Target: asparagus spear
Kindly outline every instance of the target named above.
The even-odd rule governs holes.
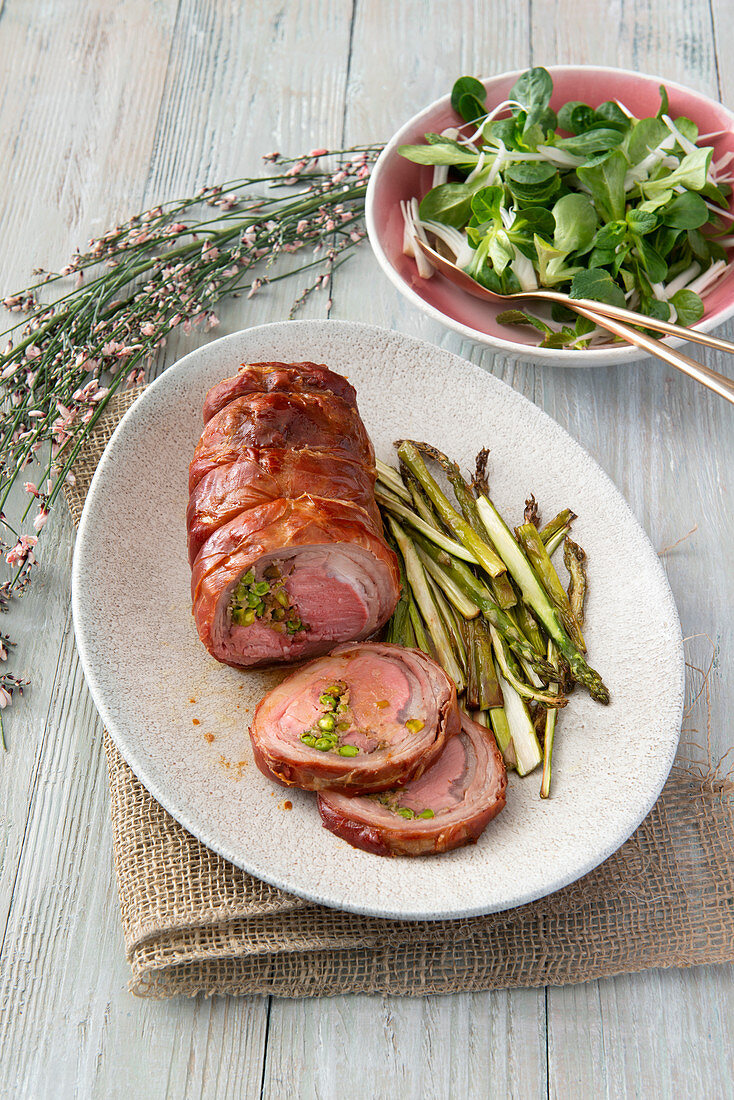
[[[426,581],[433,597],[434,603],[443,623],[452,646],[453,652],[457,662],[462,671],[462,683],[456,682],[457,692],[461,693],[466,688],[467,660],[467,653],[463,638],[455,622],[450,605],[447,602],[441,590],[432,578],[426,572]]]
[[[450,557],[429,541],[417,535],[415,539],[416,543],[427,555],[440,564],[442,569],[480,610],[485,619],[499,631],[517,655],[525,659],[540,676],[547,678],[553,674],[553,670],[546,660],[537,653],[510,617],[508,612],[501,609],[492,598],[488,589],[461,562],[453,562]]]
[[[409,611],[410,623],[414,633],[416,647],[432,657],[434,656],[434,650],[426,633],[424,624],[414,600],[411,595],[409,606]]]
[[[568,508],[563,510],[555,517],[538,531],[543,542],[547,545],[550,539],[558,533],[562,529],[569,526],[578,517]]]
[[[437,562],[432,559],[419,545],[418,552],[425,569],[438,585],[452,604],[461,614],[466,619],[473,619],[479,615],[479,608],[462,590]]]
[[[573,613],[569,597],[563,587],[553,564],[536,528],[531,524],[523,524],[515,531],[518,539],[548,595],[555,606],[570,637],[582,652],[587,651],[580,625]]]
[[[405,502],[411,504],[411,496],[407,489],[404,485],[397,470],[378,459],[375,464],[377,469],[378,481],[385,487],[391,491]]]
[[[483,541],[489,546],[491,543],[478,512],[475,499],[468,484],[462,475],[458,464],[449,460],[445,454],[429,444],[414,442],[415,448],[438,462],[445,471],[466,521]],[[499,606],[504,609],[512,608],[517,602],[517,597],[506,572],[490,579],[490,587]]]
[[[519,627],[534,647],[538,654],[542,655],[545,651],[545,645],[540,630],[536,621],[529,609],[522,599],[519,599],[513,609]]]
[[[408,613],[406,620],[404,632],[401,641],[397,643],[406,648],[421,648],[418,645],[410,613],[410,605],[408,605]]]
[[[478,685],[478,705],[481,710],[489,710],[502,707],[504,701],[496,674],[491,641],[489,630],[483,620],[479,619],[474,622],[474,656]]]
[[[556,533],[551,535],[547,542],[545,542],[546,549],[548,554],[551,558],[561,544],[568,535],[571,529],[570,525],[560,529]]]
[[[502,556],[510,573],[517,582],[524,598],[538,617],[568,665],[573,678],[587,687],[592,697],[605,704],[609,702],[609,693],[598,673],[589,666],[581,653],[568,636],[556,609],[550,601],[525,555],[497,510],[487,496],[481,495],[477,503],[480,515],[498,551]]]
[[[488,544],[484,542],[465,519],[456,511],[429,472],[422,457],[412,441],[403,440],[398,447],[398,456],[417,480],[433,505],[441,519],[472,555],[473,559],[485,569],[491,577],[496,577],[506,572],[506,565]],[[466,559],[466,554],[455,555]]]
[[[567,537],[564,543],[564,561],[570,577],[570,582],[568,590],[568,596],[572,612],[579,624],[583,626],[584,616],[584,606],[587,584],[585,564],[586,560],[586,554],[580,546]]]
[[[490,632],[492,644],[496,659],[503,676],[522,697],[534,700],[549,706],[559,706],[564,705],[564,701],[557,691],[543,691],[526,683],[521,679],[520,672],[510,653],[504,640],[496,629],[490,626]]]
[[[533,494],[525,500],[524,522],[532,524],[536,528],[540,528],[540,518],[536,500]]]
[[[445,533],[436,520],[436,516],[429,503],[422,493],[419,487],[413,478],[406,478],[406,482],[413,507],[425,522],[439,530]]]
[[[489,720],[498,746],[502,754],[508,769],[516,767],[517,761],[508,719],[504,707],[492,708],[489,712]]]
[[[495,669],[504,699],[504,713],[512,740],[512,744],[515,757],[515,765],[519,775],[524,776],[536,768],[542,762],[542,755],[536,732],[530,717],[526,703],[510,684],[504,679],[499,669]],[[491,711],[491,718],[496,735],[495,712]],[[502,749],[504,755],[506,749]]]
[[[543,750],[543,769],[540,793],[540,798],[548,798],[550,794],[551,776],[551,763],[558,710],[554,708],[550,708],[546,711]],[[550,662],[557,665],[558,661],[557,651],[550,639],[548,643],[547,655]],[[559,683],[549,685],[550,690],[559,690]]]
[[[428,538],[456,557],[475,564],[479,563],[471,552],[462,544],[446,536],[435,527],[427,523],[414,511],[401,504],[392,494],[383,492],[378,488],[375,493],[376,500],[387,512],[405,521]]]
[[[436,650],[438,661],[457,686],[457,690],[463,690],[464,676],[455,656],[446,628],[436,606],[424,571],[415,547],[395,519],[390,515],[389,520],[390,529],[402,555],[408,580],[416,602],[427,627]]]
[[[479,685],[478,674],[480,665],[476,659],[475,648],[475,621],[466,622],[466,635],[468,659],[466,696],[465,697],[466,706],[474,710],[480,710]]]
[[[402,645],[406,632],[409,621],[409,604],[404,592],[402,592],[396,608],[388,624],[385,640],[388,644]]]
[[[467,707],[482,711],[503,706],[503,700],[495,672],[490,638],[485,624],[480,618],[466,623],[467,659],[468,668],[466,700]]]
[[[457,499],[465,518],[481,538],[489,545],[490,541],[478,513],[475,500],[456,466],[456,473],[450,473],[449,477]],[[505,572],[496,577],[490,578],[490,587],[499,606],[505,610],[514,607],[518,601],[510,580]]]

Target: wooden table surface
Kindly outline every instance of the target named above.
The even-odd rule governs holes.
[[[11,751],[0,761],[0,933],[0,1095],[11,1097],[398,1097],[733,1097],[734,987],[727,967],[656,971],[572,987],[413,999],[387,996],[300,1000],[214,997],[158,1003],[136,999],[129,993],[114,879],[101,729],[76,656],[69,605],[72,526],[61,507],[44,535],[41,564],[22,608],[4,627],[17,637],[33,687],[6,718]],[[34,265],[59,266],[94,233],[156,201],[257,169],[262,153],[385,140],[416,109],[447,91],[460,73],[489,74],[532,64],[597,63],[651,72],[689,85],[734,107],[730,0],[275,0],[0,0],[0,288],[24,286]],[[655,363],[581,371],[522,366],[465,341],[417,314],[387,282],[365,245],[338,282],[331,315],[396,328],[466,355],[540,404],[589,450],[619,486],[657,547],[669,546],[697,524],[697,532],[663,556],[687,635],[708,635],[717,648],[711,683],[711,734],[714,756],[728,748],[730,692],[722,672],[732,663],[734,410],[693,383]],[[220,333],[285,317],[296,288],[287,283],[223,311]],[[711,657],[707,637],[688,642],[688,657],[698,665]],[[170,363],[203,337],[173,340],[166,354]],[[316,294],[302,316],[326,316],[326,294]],[[722,355],[705,360],[731,372]]]

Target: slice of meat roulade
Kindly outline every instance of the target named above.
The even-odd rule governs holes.
[[[318,797],[318,808],[325,827],[354,846],[379,855],[421,855],[444,852],[475,841],[489,822],[505,806],[506,774],[504,762],[491,732],[461,714],[461,734],[450,739],[434,763],[404,787],[365,797],[346,797],[338,791],[322,791]]]
[[[347,795],[386,790],[422,774],[461,729],[455,686],[444,670],[421,651],[374,643],[339,647],[333,653],[296,671],[266,696],[257,707],[250,732],[256,763],[264,774],[282,784],[312,790],[337,789]]]
[[[374,451],[360,416],[355,408],[336,395],[329,393],[288,393],[279,391],[270,393],[254,393],[233,399],[206,424],[189,467],[189,492],[193,490],[200,480],[214,468],[236,460],[249,448],[310,448],[344,456],[373,467]]]
[[[346,402],[356,408],[356,393],[353,386],[342,376],[332,371],[328,367],[311,362],[288,363],[276,362],[242,364],[236,376],[224,380],[210,389],[204,402],[203,417],[205,424],[236,397],[258,392],[330,392],[340,397]]]
[[[346,502],[303,495],[295,500],[279,499],[242,512],[214,532],[201,549],[192,567],[192,602],[197,629],[204,644],[217,660],[243,668],[321,656],[340,642],[368,638],[390,617],[399,596],[400,582],[396,558],[363,508]]]
[[[279,498],[295,498],[307,493],[313,496],[346,501],[363,507],[380,531],[381,521],[374,495],[375,474],[372,468],[344,456],[308,449],[296,450],[252,448],[246,451],[235,461],[214,468],[198,482],[190,496],[187,514],[189,558],[191,564],[208,538],[220,527],[234,518],[242,511]]]

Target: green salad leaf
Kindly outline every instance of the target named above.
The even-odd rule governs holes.
[[[479,80],[470,76],[465,76],[458,79],[454,84],[451,95],[451,106],[466,122],[486,116],[486,90]]]
[[[526,114],[524,126],[525,131],[535,124],[539,124],[545,129],[553,129],[557,123],[556,116],[550,109],[549,105],[553,90],[553,82],[547,70],[541,67],[535,67],[523,73],[510,90],[509,99],[519,102],[522,106]]]
[[[676,317],[681,324],[695,324],[703,314],[702,296],[690,288],[717,260],[728,259],[727,245],[732,229],[728,209],[734,181],[734,167],[712,166],[713,148],[699,143],[696,121],[683,116],[671,120],[667,89],[660,87],[661,103],[655,115],[637,119],[624,103],[609,99],[596,105],[572,100],[552,108],[553,82],[548,70],[537,65],[520,75],[508,94],[509,107],[490,119],[485,84],[468,74],[456,80],[450,103],[459,120],[454,129],[425,135],[425,143],[400,146],[401,155],[417,164],[435,167],[438,177],[419,204],[419,218],[430,233],[446,226],[445,242],[454,240],[465,271],[487,288],[503,294],[545,286],[562,289],[573,297],[629,306],[651,317]],[[550,324],[523,310],[504,311],[502,323],[529,324],[538,330],[546,347],[582,347],[597,337],[594,323],[555,308]]]
[[[448,183],[432,188],[420,203],[419,212],[421,219],[440,222],[457,228],[465,225],[470,214],[473,194],[471,188],[461,183]]]
[[[677,323],[685,326],[694,324],[703,317],[704,308],[703,303],[699,295],[688,289],[681,289],[671,296],[670,300],[677,313]]]
[[[571,298],[578,299],[589,299],[625,308],[626,302],[624,293],[607,272],[600,269],[579,271],[573,278],[569,293]]]
[[[555,225],[553,238],[555,246],[565,252],[576,251],[582,253],[591,245],[594,239],[599,219],[596,209],[590,197],[583,193],[568,192],[553,205],[552,214]]]
[[[627,168],[627,161],[621,150],[614,150],[595,163],[581,166],[576,170],[577,177],[588,189],[600,217],[608,221],[621,220],[625,214],[625,189],[624,185]]]

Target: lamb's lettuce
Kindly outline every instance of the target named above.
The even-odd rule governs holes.
[[[401,146],[399,152],[414,163],[449,169],[448,181],[429,190],[420,203],[419,218],[462,233],[465,270],[487,288],[503,294],[537,285],[558,287],[577,297],[633,307],[649,315],[693,325],[703,313],[701,297],[686,285],[727,254],[715,236],[730,234],[730,223],[715,212],[728,206],[734,169],[712,169],[713,149],[698,145],[698,127],[687,117],[670,118],[668,96],[663,86],[657,115],[639,119],[613,99],[594,106],[576,100],[552,107],[553,81],[546,69],[537,66],[522,74],[508,93],[509,106],[497,117],[489,117],[484,84],[470,76],[460,77],[452,89],[451,106],[465,124],[443,134],[427,133],[425,144]],[[581,317],[571,320],[563,311],[553,313],[556,329],[522,311],[514,310],[501,315],[510,323],[531,324],[543,334],[544,346],[583,346],[595,326]],[[667,294],[665,287],[675,280],[677,289]]]

